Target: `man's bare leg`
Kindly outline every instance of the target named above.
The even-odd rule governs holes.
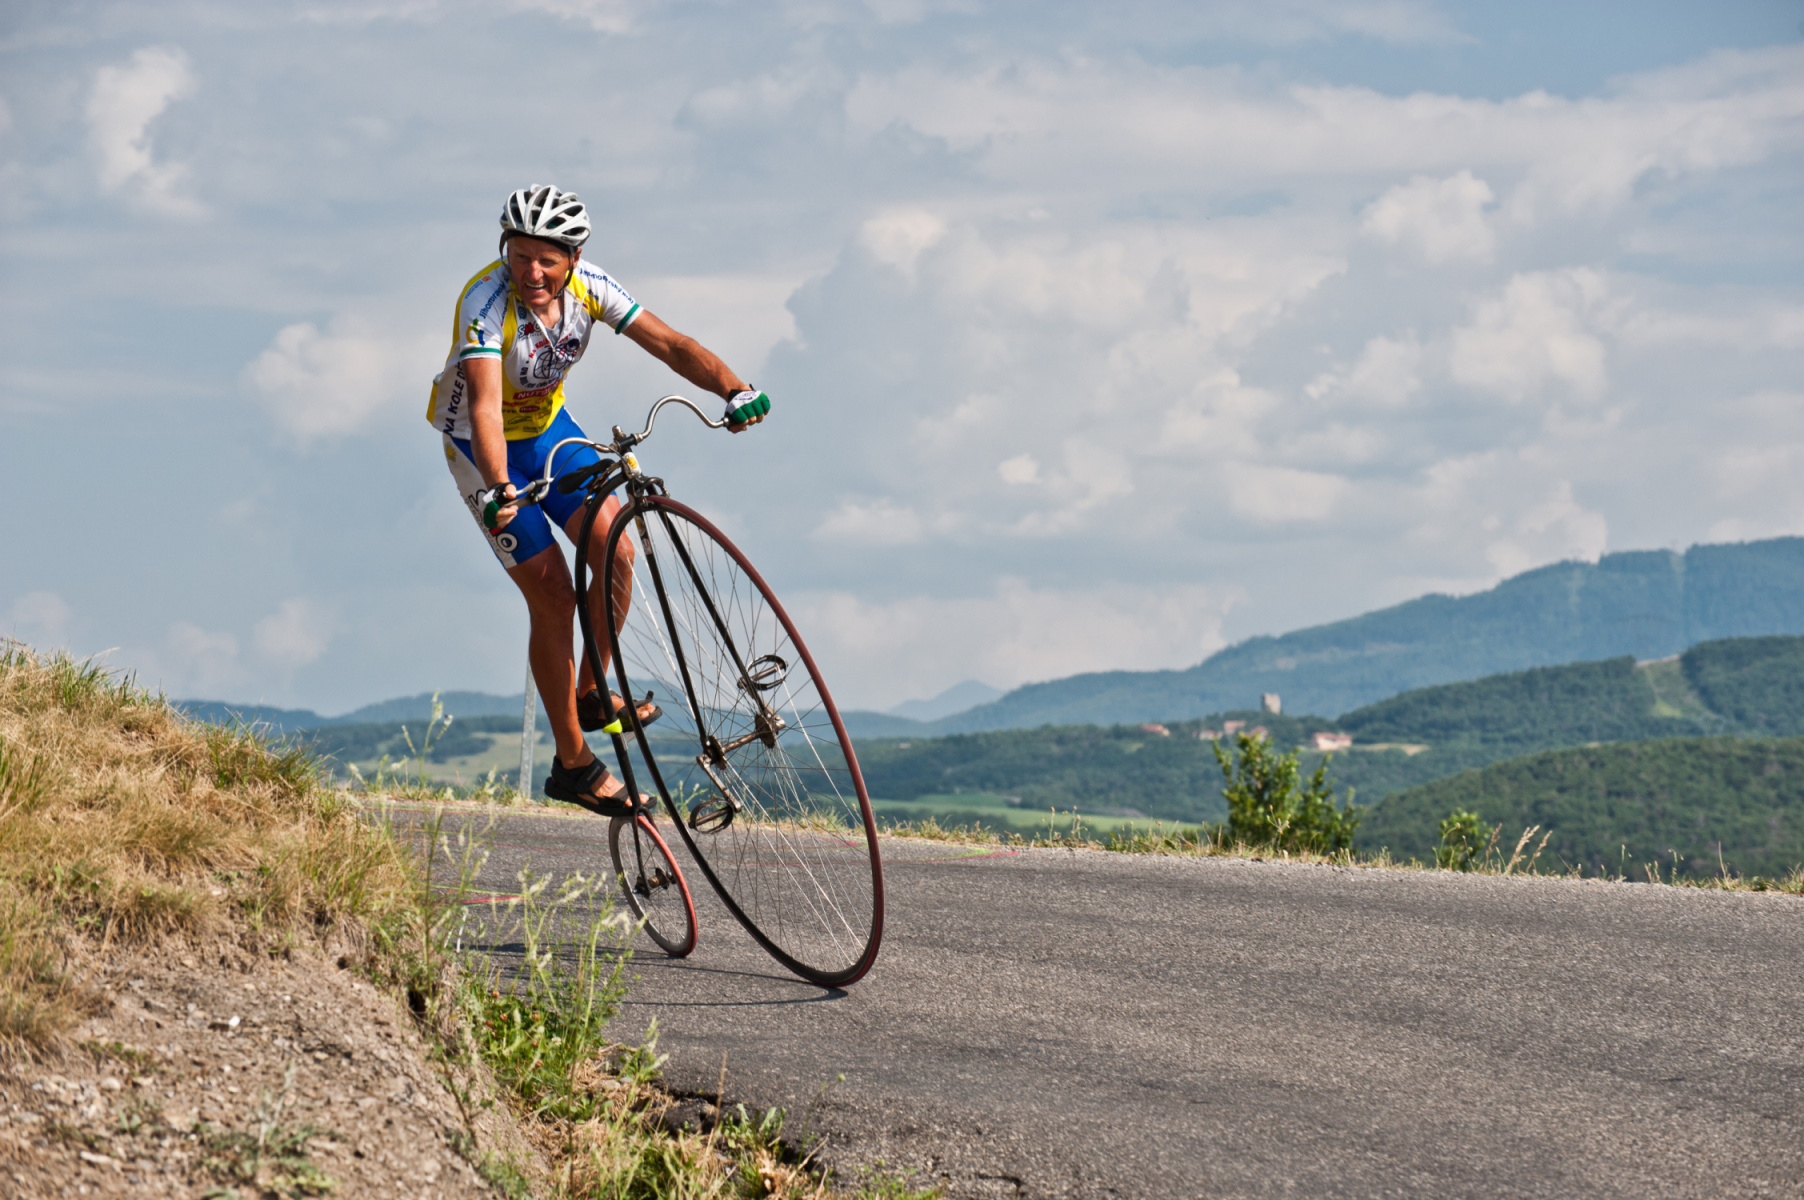
[[[587,558],[592,566],[592,585],[589,599],[592,627],[597,633],[596,649],[602,672],[602,683],[598,685],[586,655],[578,667],[576,695],[581,696],[600,686],[605,692],[607,675],[611,659],[611,644],[607,636],[609,617],[601,587],[595,585],[602,575],[598,567],[606,553],[607,532],[621,506],[617,499],[611,497],[605,501],[592,529]],[[614,628],[624,622],[631,603],[635,550],[630,537],[623,537],[618,544],[614,572]],[[566,522],[565,531],[574,544],[579,539],[583,514],[579,511]]]
[[[582,769],[594,758],[580,729],[575,702],[576,669],[571,650],[575,609],[574,586],[561,549],[554,545],[507,570],[526,600],[530,618],[529,659],[552,733],[558,760],[567,769]]]

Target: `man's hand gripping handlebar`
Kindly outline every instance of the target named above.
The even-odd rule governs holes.
[[[475,498],[484,527],[492,532],[501,530],[513,519],[520,507],[537,504],[549,489],[550,485],[545,479],[531,482],[523,491],[518,491],[510,481],[478,492]]]

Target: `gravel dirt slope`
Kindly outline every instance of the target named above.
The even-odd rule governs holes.
[[[335,1196],[451,1200],[492,1194],[451,1142],[464,1125],[450,1096],[426,1063],[424,1045],[406,1011],[331,959],[297,951],[287,961],[254,958],[228,944],[211,947],[113,951],[86,964],[100,1010],[74,1034],[78,1043],[116,1047],[111,1053],[77,1050],[57,1060],[0,1068],[0,1194],[25,1198],[77,1196],[198,1197],[228,1186],[247,1199],[284,1182],[331,1179]],[[294,1153],[279,1153],[282,1137],[307,1127],[320,1131]],[[249,1135],[249,1144],[216,1131]],[[261,1155],[249,1149],[265,1133]]]

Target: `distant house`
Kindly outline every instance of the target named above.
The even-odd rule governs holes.
[[[1349,749],[1353,742],[1353,735],[1345,733],[1321,732],[1311,734],[1314,749],[1321,751],[1336,751]]]
[[[1225,735],[1222,730],[1210,729],[1203,729],[1198,732],[1197,737],[1201,740],[1218,740]]]
[[[1276,693],[1264,693],[1261,697],[1262,710],[1274,715],[1281,715],[1281,696]]]
[[[1142,731],[1165,737],[1171,736],[1169,729],[1162,724],[1154,723],[1144,723],[1139,726]]]
[[[1243,721],[1236,720],[1224,722],[1222,731],[1224,736],[1232,736],[1240,732],[1247,723]]]
[[[1249,736],[1258,740],[1265,740],[1269,738],[1269,730],[1263,726],[1255,726],[1247,731]]]

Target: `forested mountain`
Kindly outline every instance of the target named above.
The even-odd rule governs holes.
[[[1672,711],[1659,715],[1660,699],[1650,678],[1664,663],[1638,668],[1634,659],[1626,656],[1604,661],[1534,669],[1409,691],[1343,715],[1337,724],[1362,742],[1414,742],[1442,748],[1453,743],[1493,746],[1507,754],[1593,742],[1647,739],[1719,730],[1725,722],[1711,713]],[[1804,638],[1760,639],[1790,647],[1804,646]],[[1682,672],[1682,662],[1670,664],[1675,674]]]
[[[1646,864],[1659,863],[1665,875],[1711,876],[1723,868],[1745,875],[1781,876],[1804,861],[1804,739],[1744,739],[1723,737],[1629,742],[1540,753],[1465,772],[1394,795],[1366,815],[1357,842],[1367,852],[1384,845],[1403,857],[1429,858],[1438,840],[1438,822],[1455,808],[1477,812],[1487,825],[1500,825],[1506,854],[1530,825],[1550,832],[1542,867],[1578,866],[1590,873],[1645,875]]]
[[[920,797],[977,793],[1004,796],[1023,809],[1045,812],[1048,808],[1189,822],[1222,819],[1221,776],[1209,741],[1198,740],[1201,722],[1173,723],[1164,735],[1134,726],[1070,726],[983,732],[925,739],[859,739],[858,758],[873,800],[912,801]],[[1291,745],[1326,724],[1243,711],[1226,717],[1266,727],[1279,744]]]
[[[1601,742],[1639,741],[1727,733],[1753,735],[1804,731],[1804,638],[1780,637],[1704,642],[1677,658],[1638,665],[1629,657],[1535,669],[1406,692],[1334,719],[1244,711],[1165,723],[1169,737],[1133,725],[1048,727],[924,738],[859,739],[859,756],[873,797],[891,800],[971,792],[1016,796],[1023,807],[1073,809],[1184,821],[1221,820],[1220,779],[1210,744],[1195,736],[1205,728],[1219,730],[1227,718],[1266,728],[1280,747],[1305,745],[1314,732],[1351,732],[1355,746],[1334,756],[1330,773],[1339,790],[1353,789],[1361,803],[1386,810],[1388,796],[1466,771],[1537,752]],[[1321,755],[1306,751],[1303,765],[1312,769]]]
[[[1781,637],[1736,639],[1699,645],[1683,657],[1685,679],[1702,704],[1739,729],[1779,736],[1804,736],[1804,639]]]
[[[1250,705],[1264,692],[1279,692],[1287,709],[1299,712],[1343,712],[1411,689],[1552,664],[1623,657],[1645,660],[1675,655],[1704,640],[1804,632],[1804,538],[1783,538],[1751,543],[1695,546],[1684,553],[1641,551],[1606,555],[1596,564],[1565,562],[1520,574],[1483,593],[1457,598],[1434,594],[1348,620],[1239,643],[1186,670],[1093,673],[1019,688],[992,703],[910,729],[888,716],[883,732],[931,734],[1082,723],[1107,724],[1190,718]],[[855,733],[879,733],[858,714],[851,722]]]

